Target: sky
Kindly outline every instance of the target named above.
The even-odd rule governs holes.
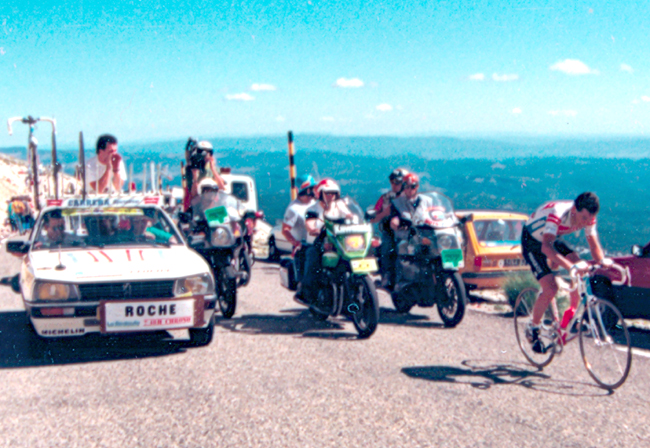
[[[58,145],[74,145],[81,130],[90,142],[103,132],[114,133],[121,142],[171,139],[279,135],[287,132],[374,136],[489,136],[512,135],[555,136],[646,136],[650,130],[650,9],[647,1],[396,1],[152,1],[12,1],[0,4],[0,119],[27,115],[56,117]],[[17,124],[12,138],[2,127],[0,147],[24,145],[28,129]],[[37,137],[47,142],[49,129],[44,123],[38,127]]]

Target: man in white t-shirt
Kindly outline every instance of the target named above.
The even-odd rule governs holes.
[[[297,179],[298,191],[297,199],[293,200],[286,209],[282,225],[282,234],[293,247],[293,253],[297,276],[297,280],[301,282],[307,247],[304,246],[308,239],[308,234],[306,226],[306,210],[315,203],[313,189],[315,182],[311,175],[306,176],[302,176]]]
[[[126,168],[121,156],[118,152],[118,145],[117,138],[108,134],[104,134],[99,137],[97,141],[96,148],[97,155],[87,160],[85,169],[86,185],[96,192],[101,193],[107,193],[112,177],[112,185],[114,190],[120,191],[127,178]]]

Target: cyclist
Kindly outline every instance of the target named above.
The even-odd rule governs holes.
[[[290,244],[292,244],[298,283],[302,278],[303,270],[307,248],[303,246],[307,240],[308,236],[306,225],[306,212],[308,208],[315,204],[314,194],[313,190],[316,182],[310,174],[305,176],[301,176],[297,179],[298,189],[298,197],[290,203],[285,212],[282,227],[282,233]]]
[[[541,290],[533,308],[532,320],[525,332],[534,352],[543,353],[548,349],[539,338],[539,326],[545,311],[557,293],[558,287],[552,268],[559,266],[569,270],[574,268],[581,274],[587,272],[588,266],[560,237],[584,229],[592,257],[598,263],[602,261],[604,254],[596,230],[596,216],[599,211],[599,199],[593,192],[581,193],[574,201],[554,201],[545,203],[534,212],[524,226],[522,233],[522,247],[523,255],[541,286]],[[579,298],[576,291],[571,291],[569,313],[577,308]]]
[[[380,256],[379,258],[382,274],[382,286],[390,290],[394,282],[394,269],[396,258],[395,238],[392,230],[390,227],[391,201],[402,194],[404,183],[404,177],[409,171],[399,168],[392,171],[389,176],[389,180],[391,185],[391,189],[380,197],[374,208],[378,214],[369,222],[374,223],[379,223],[378,227],[381,235],[381,245],[379,251]]]

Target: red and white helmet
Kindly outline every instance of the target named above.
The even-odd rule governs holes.
[[[321,199],[321,193],[337,193],[340,197],[340,187],[334,180],[329,178],[325,178],[318,183],[315,188],[315,194],[317,198]]]

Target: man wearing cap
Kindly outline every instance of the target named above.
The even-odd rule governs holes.
[[[308,240],[308,234],[306,224],[306,212],[308,208],[315,204],[313,189],[315,185],[315,181],[311,175],[301,176],[297,179],[298,191],[297,199],[293,200],[286,209],[282,225],[282,233],[288,241],[293,247],[294,262],[296,267],[297,279],[299,282],[302,278],[306,249],[302,246]]]
[[[394,234],[390,226],[391,205],[392,201],[401,195],[403,190],[403,180],[408,171],[404,169],[399,168],[392,171],[389,176],[389,179],[391,187],[389,191],[383,194],[376,203],[374,208],[378,214],[370,221],[373,223],[379,223],[378,227],[381,235],[381,245],[379,249],[380,256],[379,258],[382,275],[382,286],[387,289],[391,290],[394,283],[394,277],[396,257],[396,247]]]
[[[199,183],[204,179],[209,178],[213,179],[221,190],[225,190],[225,183],[222,177],[219,175],[215,159],[213,155],[213,145],[208,141],[199,141],[197,145],[197,151],[203,155],[203,163],[201,168],[192,168],[192,174],[193,178],[191,196],[193,197],[197,196]]]
[[[112,186],[116,191],[120,191],[127,178],[126,168],[122,157],[118,152],[118,142],[115,136],[108,134],[104,134],[99,137],[96,144],[96,156],[91,158],[86,162],[85,175],[87,187],[91,188],[98,193],[107,193],[110,180],[112,175]]]

